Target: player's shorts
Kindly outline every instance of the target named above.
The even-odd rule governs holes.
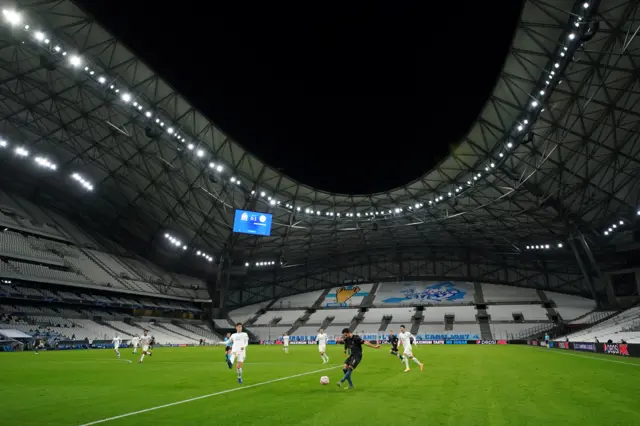
[[[241,363],[245,361],[246,357],[246,352],[242,351],[244,352],[236,352],[231,354],[234,356],[235,356],[236,361]]]
[[[232,347],[230,346],[226,346],[225,349],[225,353],[231,351]]]
[[[116,350],[119,349],[119,345],[114,345],[114,349]]]
[[[319,352],[323,353],[326,352],[326,345],[319,345],[318,348]]]
[[[285,347],[289,347],[289,343],[284,343],[283,346]]]
[[[392,345],[391,352],[396,353],[400,350],[399,349],[397,345]]]
[[[361,361],[362,357],[360,356],[358,356],[350,355],[345,361],[344,363],[351,366],[353,368],[351,369],[356,369],[359,364]]]
[[[133,347],[136,348],[140,345],[137,343],[132,343]]]
[[[143,347],[142,345],[142,351],[147,351],[149,350],[149,346],[148,345],[144,345]]]
[[[404,353],[403,354],[404,356],[409,357],[413,357],[413,354],[411,349],[405,349]]]

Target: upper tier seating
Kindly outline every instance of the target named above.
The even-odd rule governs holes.
[[[309,325],[321,324],[328,317],[334,317],[332,324],[343,324],[347,325],[352,321],[353,317],[357,315],[358,311],[357,309],[326,309],[322,310],[318,310],[314,313],[310,315],[309,319],[306,324]]]
[[[90,284],[89,280],[82,276],[73,272],[59,270],[39,265],[14,261],[7,262],[18,271],[22,275],[26,277],[34,277],[46,279],[54,281],[81,283]]]
[[[485,302],[521,302],[536,301],[541,302],[540,298],[537,293],[536,289],[511,286],[489,284],[483,283],[482,286],[483,294]]]
[[[260,303],[241,307],[230,312],[229,316],[234,323],[245,323],[252,318],[253,318],[258,311],[266,306],[270,303],[269,301]]]
[[[524,321],[545,321],[549,320],[546,309],[541,305],[528,305],[524,304],[522,305],[490,305],[487,307],[487,311],[490,316],[492,321],[514,321],[513,313],[522,313]]]
[[[277,318],[281,318],[277,325],[292,325],[299,318],[305,314],[305,311],[301,310],[295,311],[269,311],[259,317],[254,324],[257,325],[266,325],[270,324],[273,320]]]
[[[30,241],[21,234],[7,230],[8,231],[0,232],[0,254],[5,254],[9,256],[15,255],[17,257],[38,261],[44,263],[50,263],[58,265],[62,265],[63,263],[62,258],[52,253],[35,249],[30,245]]]
[[[273,304],[273,308],[309,308],[314,305],[314,304],[322,294],[324,292],[321,290],[319,291],[315,291],[284,297],[279,299]]]
[[[596,304],[593,300],[584,298],[579,296],[565,294],[545,291],[545,295],[556,304],[555,310],[559,313],[563,320],[569,321],[584,315],[596,309]]]
[[[389,282],[381,283],[375,297],[374,304],[378,306],[401,304],[411,305],[422,304],[474,303],[474,288],[472,283],[464,282],[453,282],[445,281],[441,282],[425,281],[410,281],[406,282]]]

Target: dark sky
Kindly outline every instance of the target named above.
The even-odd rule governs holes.
[[[270,165],[281,170],[298,181],[325,190],[346,193],[368,193],[391,189],[416,179],[437,164],[466,133],[483,106],[496,81],[509,48],[521,6],[519,1],[501,1],[498,8],[479,1],[421,2],[343,2],[327,3],[299,2],[208,2],[187,0],[170,4],[138,0],[86,0],[78,2],[158,73],[238,143]]]

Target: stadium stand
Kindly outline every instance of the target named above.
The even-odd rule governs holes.
[[[624,311],[586,329],[555,339],[559,341],[563,341],[568,338],[569,341],[586,342],[598,340],[602,342],[606,342],[610,339],[616,342],[624,340],[628,343],[640,343],[640,306],[638,306]]]
[[[436,306],[434,307],[428,307],[423,310],[423,322],[444,322],[446,315],[453,315],[456,322],[465,321],[469,321],[476,322],[476,311],[474,306]]]
[[[489,303],[492,302],[528,302],[535,301],[539,302],[541,301],[536,289],[501,285],[489,284],[483,283],[482,288],[485,302]]]
[[[403,322],[409,323],[413,315],[415,315],[415,308],[373,308],[369,309],[365,315],[363,322],[365,324],[380,324],[384,317],[391,317],[394,322]]]
[[[356,315],[359,311],[355,309],[320,309],[310,315],[306,325],[320,325],[328,318],[334,317],[331,323],[342,324],[345,326],[349,325],[351,321]]]
[[[487,311],[490,316],[492,321],[514,321],[514,314],[522,314],[524,321],[544,321],[549,320],[546,309],[541,305],[521,304],[523,305],[494,305],[488,306]]]
[[[322,290],[304,293],[291,296],[287,296],[279,299],[273,304],[273,308],[308,308],[314,305],[323,292]]]
[[[588,299],[577,296],[547,291],[544,291],[547,298],[554,302],[556,306],[555,308],[564,320],[568,321],[584,315],[592,311],[597,307],[593,300]]]
[[[234,323],[245,323],[254,317],[259,311],[271,303],[268,301],[262,303],[245,306],[234,310],[229,312],[229,316]]]
[[[254,325],[268,325],[272,323],[280,325],[291,325],[299,318],[304,315],[305,311],[300,310],[296,311],[282,310],[284,311],[269,311],[258,318],[254,323]]]

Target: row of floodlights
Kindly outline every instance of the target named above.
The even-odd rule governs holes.
[[[261,262],[255,262],[254,266],[259,267],[273,266],[276,265],[276,261],[263,261]],[[249,262],[245,262],[245,267],[250,267],[251,265],[251,263]]]
[[[184,251],[188,250],[188,246],[179,239],[175,237],[168,233],[165,233],[164,236],[167,241],[173,246]],[[209,262],[213,262],[214,258],[210,255],[203,251],[199,250],[194,252],[196,256],[205,258]]]
[[[178,239],[174,237],[170,234],[165,232],[164,236],[172,245],[178,248],[182,248],[183,250],[187,250],[188,246],[184,244]]]
[[[33,157],[34,163],[41,168],[53,171],[58,171],[58,165],[47,157],[41,155],[37,155]],[[79,183],[82,187],[88,191],[92,191],[94,188],[91,182],[78,173],[72,173],[71,178]],[[26,159],[31,157],[31,152],[23,146],[16,146],[13,150],[14,155],[22,159]],[[5,149],[11,147],[8,141],[4,139],[0,139],[0,148]]]
[[[564,247],[562,243],[557,243],[556,247],[551,245],[552,244],[531,245],[527,245],[526,248],[528,250],[549,250],[553,248],[560,248]]]
[[[120,93],[120,88],[117,87],[104,76],[94,77],[96,71],[85,65],[84,70],[101,85],[107,85],[110,90],[119,95],[121,100],[126,104],[131,105],[140,112],[145,108],[136,101],[137,97],[128,92]],[[182,142],[186,143],[186,139],[173,127],[169,124],[165,129],[165,123],[151,111],[147,110],[144,114],[147,118],[153,120],[170,135]],[[401,213],[405,210],[399,207],[392,210],[376,210],[362,213],[352,212],[345,213],[344,217],[381,216],[394,213]],[[14,27],[23,23],[23,16],[14,10],[3,9],[3,14],[7,22]],[[566,56],[567,47],[565,46],[560,54],[560,58],[554,64],[545,83],[549,86],[556,73],[556,69],[560,68],[562,59]],[[52,41],[41,31],[29,32],[38,43],[49,45]],[[206,155],[205,149],[197,148],[198,143],[188,143],[187,148],[191,151],[195,151],[197,157],[203,159]],[[69,65],[75,68],[81,67],[83,63],[82,57],[75,55],[69,55]],[[527,131],[526,127],[533,125],[525,118],[517,127],[518,132]],[[481,177],[481,173],[473,172],[472,177],[465,183],[470,187]],[[432,200],[427,201],[429,205],[434,205],[445,199],[444,195],[439,195]],[[306,208],[304,213],[320,216],[321,211],[311,208]],[[223,170],[222,165],[211,162],[208,167],[219,172]],[[529,106],[536,109],[540,106],[541,100],[535,97]],[[58,45],[54,45],[53,50],[67,57],[67,52]],[[324,215],[331,217],[341,217],[340,213],[325,210]],[[270,205],[275,206],[281,203],[273,197],[269,196],[267,200]],[[415,206],[409,205],[406,210],[420,209],[424,204],[418,201]],[[485,167],[485,171],[489,172],[497,166],[492,162]],[[241,184],[240,180],[232,176],[229,180],[237,185]],[[456,185],[455,194],[464,191],[463,186]],[[574,24],[578,28],[583,20],[579,16]],[[567,38],[573,41],[576,37],[576,33],[570,33]],[[584,2],[582,6],[585,10],[590,6],[589,2]],[[506,145],[507,149],[511,149],[514,145],[510,141]],[[542,97],[546,93],[544,88],[539,93]],[[293,204],[287,204],[287,208],[293,210]],[[452,191],[447,193],[448,197],[453,197]],[[24,29],[29,31],[29,25],[25,25]],[[500,152],[499,156],[503,159],[504,153]],[[296,211],[301,211],[301,207],[295,207]],[[265,198],[264,191],[259,194]]]
[[[197,251],[196,254],[196,256],[199,256],[205,258],[208,262],[212,262],[213,261],[213,257],[206,253],[202,251]]]
[[[621,227],[625,225],[625,221],[623,220],[619,220],[618,222],[613,224],[607,229],[602,233],[606,236],[607,236],[612,234]],[[639,209],[635,215],[640,216],[640,210]]]
[[[96,71],[90,67],[84,65],[84,60],[79,55],[70,55],[58,44],[52,47],[53,51],[66,57],[68,56],[68,62],[71,67],[76,68],[84,67],[84,71],[88,73],[100,85],[105,86],[120,97],[124,103],[132,106],[141,113],[145,109],[143,105],[135,99],[140,98],[129,92],[123,92],[105,76],[101,75],[96,77]],[[186,142],[185,137],[180,134],[178,130],[170,125],[165,128],[165,124],[152,110],[147,110],[143,112],[146,118],[151,119],[160,127],[167,131],[166,133],[182,142]],[[3,9],[3,15],[7,22],[14,26],[19,25],[23,22],[22,14],[14,10]],[[33,31],[32,34],[34,39],[39,43],[50,45],[51,41],[43,31]],[[195,153],[197,157],[202,159],[206,156],[206,152],[203,148],[195,149],[198,147],[193,143],[188,143],[187,148]],[[218,172],[222,172],[224,168],[223,165],[210,162],[208,167]],[[238,178],[231,176],[230,181],[236,185],[241,185],[242,181]],[[25,25],[24,27],[25,31],[29,31],[31,26]]]

